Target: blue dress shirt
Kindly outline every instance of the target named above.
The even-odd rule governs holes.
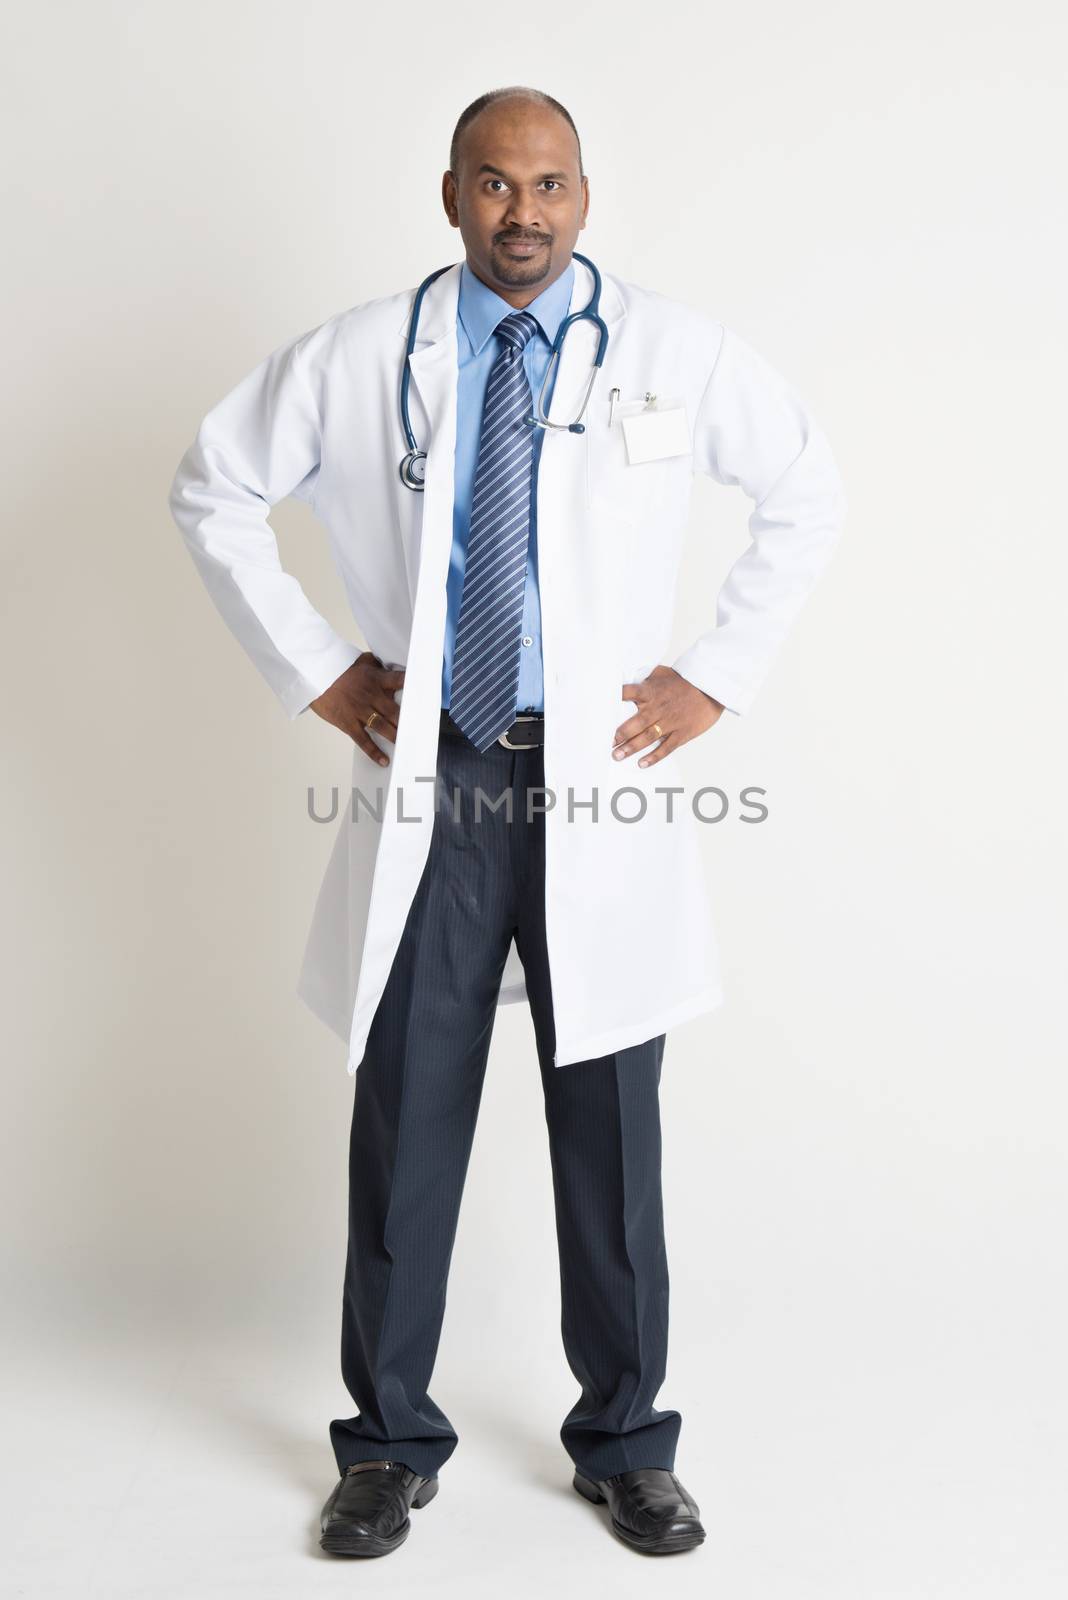
[[[483,404],[490,371],[503,343],[494,331],[499,321],[516,310],[478,278],[464,261],[461,267],[457,320],[458,372],[453,541],[447,584],[447,606],[442,679],[442,706],[450,705],[453,651],[460,609],[472,497],[479,450]],[[532,492],[530,533],[527,560],[517,710],[544,710],[540,607],[537,574],[536,493]],[[537,320],[540,329],[525,345],[523,357],[535,402],[547,369],[552,341],[569,309],[574,278],[573,261],[549,287],[523,308]],[[536,428],[532,473],[535,486],[545,430]],[[545,407],[547,412],[556,376],[555,369],[546,390]]]

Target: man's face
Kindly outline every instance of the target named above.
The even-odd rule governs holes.
[[[577,140],[566,120],[553,110],[523,101],[505,101],[486,109],[463,131],[458,158],[459,171],[444,173],[443,202],[451,223],[460,229],[469,263],[481,279],[512,303],[521,306],[545,289],[567,268],[578,233],[585,225],[589,197],[587,181],[580,174]]]

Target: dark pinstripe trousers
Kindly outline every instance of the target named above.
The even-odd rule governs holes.
[[[548,1129],[559,1255],[564,1352],[582,1393],[560,1428],[563,1446],[579,1470],[594,1480],[636,1467],[673,1467],[681,1415],[652,1406],[666,1370],[669,1286],[662,1213],[659,1093],[664,1035],[600,1058],[554,1068],[555,1041],[544,920],[544,817],[527,818],[527,789],[544,785],[543,749],[513,751],[497,744],[481,755],[443,714],[439,744],[436,814],[428,857],[355,1079],[350,1149],[348,1242],[343,1295],[341,1373],[359,1414],[329,1424],[338,1467],[380,1458],[400,1460],[421,1475],[435,1475],[459,1442],[451,1423],[427,1393],[443,1323],[447,1279],[504,964],[515,936],[532,1010]],[[510,790],[513,815],[491,807]],[[486,797],[479,821],[474,818],[477,788]]]

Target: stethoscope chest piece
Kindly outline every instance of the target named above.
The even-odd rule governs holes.
[[[427,455],[424,450],[414,449],[408,452],[401,461],[399,468],[401,480],[407,488],[417,491],[423,491],[425,487],[425,476]]]

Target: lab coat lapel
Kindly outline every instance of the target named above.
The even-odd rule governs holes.
[[[388,768],[382,770],[386,782],[385,805],[350,1037],[350,1059],[357,1062],[402,934],[407,912],[424,866],[432,832],[446,606],[446,581],[452,542],[457,373],[456,317],[460,269],[457,263],[429,285],[421,309],[417,347],[411,354],[410,410],[414,435],[427,452],[424,490],[417,494],[398,485],[398,493],[414,502],[409,514],[420,518],[419,535],[407,548],[413,615],[397,738]],[[406,310],[397,347],[398,364],[403,358],[409,320]],[[362,753],[354,748],[354,768]]]
[[[584,421],[587,431],[580,435],[564,430],[546,430],[538,474],[538,551],[544,661],[546,677],[547,750],[552,739],[548,724],[571,727],[579,738],[578,717],[602,714],[595,691],[596,679],[614,671],[613,652],[607,648],[609,633],[616,625],[611,592],[624,557],[617,528],[607,526],[591,506],[588,485],[589,427],[608,409],[605,369],[596,375]],[[595,324],[586,320],[573,324],[565,336],[554,382],[550,415],[554,421],[569,421],[577,416],[589,381],[599,335]],[[603,278],[600,311],[609,331],[608,362],[612,360],[625,315],[623,301],[609,278]],[[571,312],[586,307],[593,291],[593,277],[588,267],[576,260]],[[577,677],[585,686],[582,694],[564,696],[560,705],[555,703],[555,685]]]
[[[415,552],[414,569],[408,572],[413,597],[428,561],[440,559],[439,541],[448,532],[450,548],[454,485],[457,366],[456,322],[461,265],[457,262],[430,285],[423,300],[416,347],[410,357],[409,409],[415,438],[427,452],[425,488],[421,494],[405,490],[405,498],[421,516],[421,536],[409,550],[409,561]],[[397,330],[402,341],[397,364],[403,361],[409,318],[408,312]]]
[[[537,529],[545,715],[544,775],[552,799],[545,814],[546,933],[556,1028],[555,1065],[577,1060],[587,1004],[583,991],[588,981],[611,983],[602,970],[607,960],[599,910],[589,903],[589,883],[608,885],[609,915],[618,914],[611,885],[627,881],[626,843],[617,827],[568,827],[569,795],[586,804],[592,794],[609,795],[616,777],[610,757],[611,731],[621,712],[617,609],[612,596],[627,557],[617,526],[591,508],[588,486],[588,435],[565,430],[545,430],[538,470]],[[563,340],[549,411],[552,420],[566,422],[576,418],[588,385],[598,339],[597,325],[585,320],[572,324]],[[603,277],[600,313],[609,329],[609,355],[618,358],[616,343],[626,309],[611,280]],[[577,259],[570,312],[587,307],[593,288],[593,273]],[[594,381],[585,422],[588,428],[608,403],[603,369]],[[522,973],[510,954],[504,977],[518,987]]]

